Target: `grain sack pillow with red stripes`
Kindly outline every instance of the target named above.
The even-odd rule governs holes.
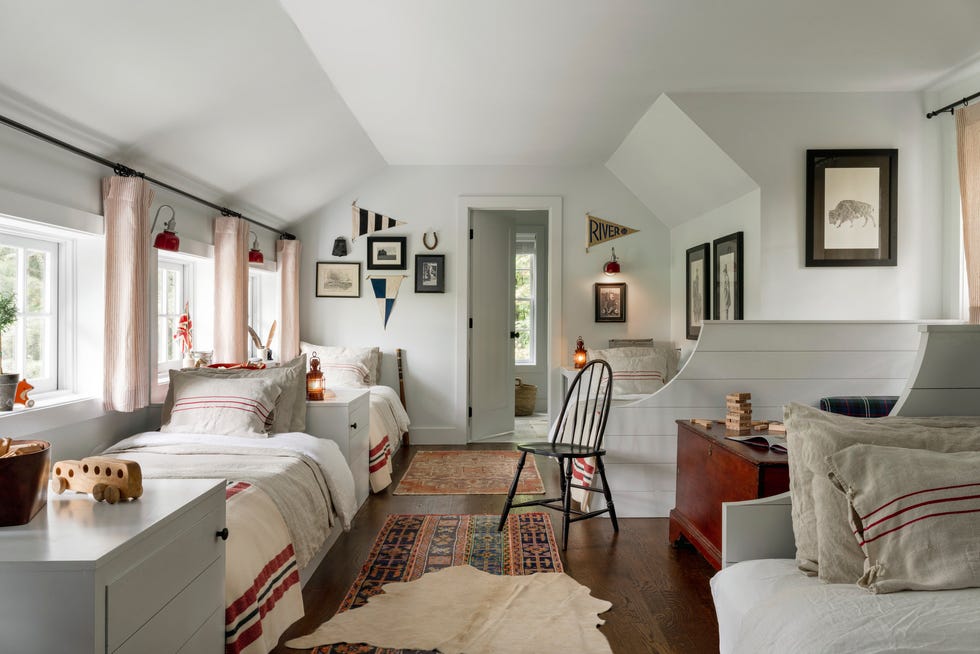
[[[603,359],[609,363],[613,372],[613,396],[644,394],[653,393],[663,386],[667,379],[667,363],[662,353],[653,348],[639,347],[625,347],[593,350],[590,354],[590,360]]]
[[[888,593],[903,590],[936,590],[980,587],[980,452],[944,453],[922,450],[863,444],[847,447],[829,458],[831,482],[847,497],[854,536],[865,555],[864,572],[857,584],[875,593]]]
[[[197,433],[254,437],[267,437],[273,422],[275,404],[282,390],[281,386],[267,379],[257,378],[219,378],[196,376],[177,376],[172,378],[174,401],[169,421],[161,426],[161,432]]]

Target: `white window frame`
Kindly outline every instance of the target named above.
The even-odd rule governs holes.
[[[0,231],[0,243],[24,250],[44,251],[48,253],[51,269],[47,277],[49,286],[48,291],[50,300],[47,312],[26,312],[26,260],[18,260],[18,270],[15,292],[19,308],[18,314],[17,333],[19,359],[10,372],[18,373],[34,387],[34,399],[41,395],[62,389],[69,378],[69,354],[67,346],[66,322],[63,318],[68,300],[66,266],[67,249],[62,241],[39,237],[33,235],[13,234],[7,231]],[[24,318],[42,316],[49,317],[52,328],[47,333],[45,352],[53,352],[53,364],[50,368],[51,375],[43,378],[27,377],[24,373],[25,361]]]
[[[515,253],[514,258],[515,281],[514,282],[516,291],[516,271],[521,270],[528,270],[530,277],[530,285],[531,293],[529,297],[517,297],[515,293],[513,300],[515,307],[515,324],[513,328],[516,332],[516,306],[518,302],[529,302],[530,306],[528,323],[530,360],[517,360],[515,355],[515,366],[537,366],[537,345],[536,341],[537,323],[537,267],[538,263],[537,242],[536,234],[531,233],[527,234],[519,232],[515,238],[515,242],[532,242],[534,246],[534,252],[530,253],[531,259],[531,266],[526,269],[517,267],[517,257],[524,253]]]
[[[260,277],[260,273],[250,270],[249,277],[247,319],[247,324],[254,329],[259,338],[263,338],[262,329],[263,308],[262,305],[262,285]],[[258,356],[257,349],[250,335],[248,341],[248,355],[250,359]]]
[[[193,291],[193,266],[188,258],[177,255],[159,253],[154,278],[154,284],[155,290],[151,321],[153,326],[151,334],[151,362],[156,371],[159,383],[168,383],[168,370],[181,368],[182,359],[178,358],[163,362],[159,361],[160,335],[159,321],[161,316],[168,315],[160,313],[162,300],[159,285],[159,275],[161,269],[174,271],[179,274],[181,282],[181,297],[178,303],[181,313],[185,302],[188,306],[192,320],[195,313]]]

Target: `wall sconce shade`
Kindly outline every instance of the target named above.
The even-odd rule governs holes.
[[[576,342],[576,348],[573,359],[575,369],[580,369],[584,367],[587,361],[587,350],[585,349],[584,342],[581,336],[579,336]]]
[[[324,375],[320,368],[320,360],[317,356],[316,352],[313,351],[310,362],[311,370],[306,374],[307,399],[313,401],[320,401],[324,399]]]
[[[608,276],[614,276],[620,273],[621,267],[615,254],[614,248],[612,248],[612,258],[604,264],[603,273]]]
[[[253,243],[248,255],[248,261],[251,263],[256,263],[260,264],[264,263],[264,256],[259,248],[258,243],[257,236],[253,231],[248,232],[253,236]]]
[[[175,210],[169,205],[162,205],[157,209],[151,229],[151,235],[155,230],[160,211],[165,208],[170,209],[171,213],[171,218],[165,223],[164,230],[155,237],[153,247],[160,250],[175,252],[179,250],[179,238],[175,230]]]

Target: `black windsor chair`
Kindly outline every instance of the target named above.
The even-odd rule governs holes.
[[[511,508],[541,506],[562,512],[562,550],[567,549],[569,523],[594,517],[608,512],[614,529],[618,533],[618,523],[604,468],[602,442],[611,403],[612,381],[612,369],[605,360],[593,360],[580,370],[569,387],[559,416],[552,429],[549,442],[518,443],[517,449],[522,452],[512,484],[501,515],[498,531],[502,531]],[[528,453],[558,459],[561,497],[512,503]],[[589,458],[595,458],[595,467],[601,480],[602,489],[572,483],[574,461]],[[571,508],[571,488],[592,492],[603,492],[607,508],[593,511],[587,511]]]

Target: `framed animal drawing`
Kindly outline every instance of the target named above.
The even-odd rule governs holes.
[[[806,157],[806,266],[897,266],[897,205],[898,149],[849,150],[808,150]]]

